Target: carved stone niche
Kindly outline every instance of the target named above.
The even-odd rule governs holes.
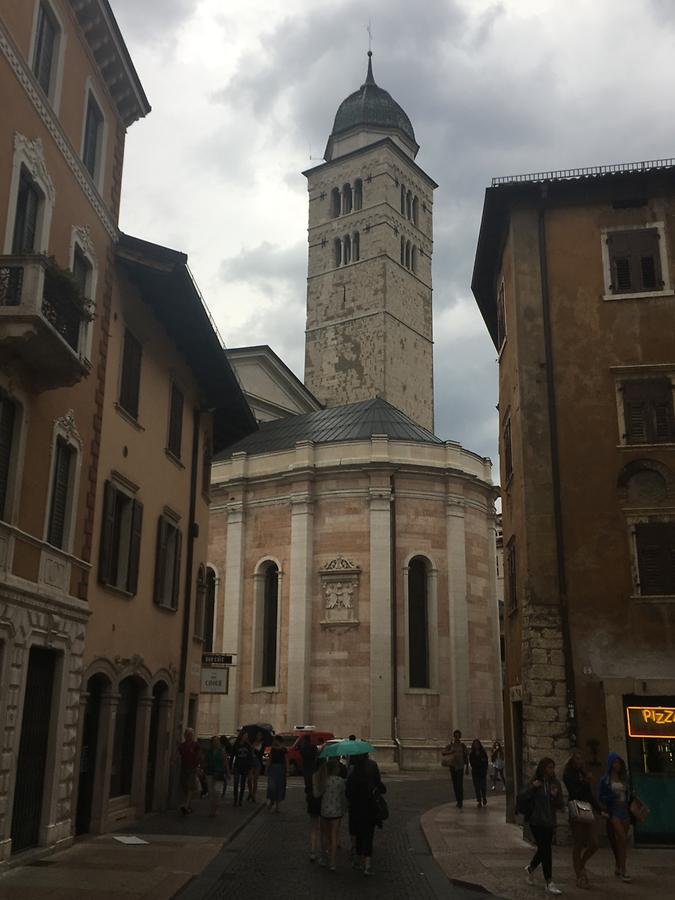
[[[351,561],[338,555],[319,569],[322,608],[323,616],[320,624],[325,627],[336,626],[355,626],[359,624],[358,613],[358,607],[359,585],[361,569]]]

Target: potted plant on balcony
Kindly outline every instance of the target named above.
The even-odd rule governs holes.
[[[59,266],[54,257],[50,255],[47,259],[44,274],[44,284],[42,310],[44,316],[74,350],[78,351],[80,328],[81,322],[93,319],[90,301],[84,296],[81,286],[72,271]]]

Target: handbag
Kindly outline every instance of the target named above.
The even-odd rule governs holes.
[[[375,818],[377,823],[380,824],[389,818],[389,812],[388,805],[381,792],[377,788],[373,788],[371,795],[375,806]]]
[[[576,822],[591,823],[595,821],[595,815],[591,804],[587,802],[578,800],[569,800],[568,805],[569,816],[571,822]]]
[[[631,800],[629,806],[629,812],[633,818],[640,822],[644,822],[648,817],[650,813],[650,808],[636,795],[634,795]]]
[[[441,766],[444,767],[449,768],[451,764],[451,759],[450,754],[443,754],[441,758]]]

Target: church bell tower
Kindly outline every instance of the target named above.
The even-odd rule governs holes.
[[[434,419],[431,256],[433,243],[433,192],[437,185],[414,161],[419,149],[409,117],[390,95],[374,82],[370,50],[365,83],[339,105],[322,164],[307,171],[309,197],[307,321],[305,359],[305,384],[327,407],[381,397],[433,432]]]

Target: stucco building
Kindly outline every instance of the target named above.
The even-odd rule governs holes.
[[[635,828],[638,843],[675,842],[675,566],[675,292],[675,168],[670,160],[494,180],[487,190],[474,271],[473,290],[499,355],[500,445],[506,601],[507,706],[505,721],[512,766],[511,787],[519,785],[540,756],[553,755],[561,762],[576,744],[599,776],[608,750],[617,751],[629,761],[633,786],[653,810],[648,820]]]
[[[414,160],[418,149],[410,119],[390,95],[375,83],[370,58],[366,80],[339,108],[322,164],[306,172],[310,193],[305,384],[325,407],[260,423],[260,431],[234,445],[213,461],[210,559],[217,585],[215,648],[231,658],[228,692],[203,703],[202,732],[228,731],[247,721],[266,721],[281,730],[307,721],[342,735],[355,731],[376,743],[379,762],[409,767],[434,766],[453,726],[490,739],[497,733],[501,712],[498,621],[495,588],[494,495],[490,461],[433,434],[431,269],[433,181]]]

